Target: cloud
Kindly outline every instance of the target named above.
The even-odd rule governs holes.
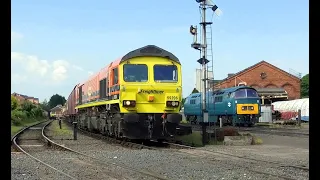
[[[51,61],[41,59],[34,55],[29,55],[17,52],[11,52],[11,61],[13,74],[12,83],[16,84],[21,83],[25,81],[30,78],[36,79],[36,81],[45,82],[44,84],[58,84],[66,80],[73,71],[71,70],[85,71],[83,68],[76,65],[72,65],[72,64],[65,60],[57,60]],[[14,74],[15,70],[17,71],[17,67],[20,74]]]
[[[82,71],[84,71],[84,69],[83,68],[76,65],[72,65],[72,68]]]
[[[25,56],[26,66],[26,70],[30,73],[32,73],[36,75],[44,76],[48,73],[50,66],[51,66],[47,60],[41,60],[37,58],[39,57],[33,56]],[[24,55],[19,55],[22,56]]]

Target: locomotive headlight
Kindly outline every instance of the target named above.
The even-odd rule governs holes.
[[[179,102],[177,101],[167,101],[166,104],[167,107],[175,107],[179,106]]]
[[[242,106],[241,109],[243,110],[247,110],[247,106]]]
[[[249,108],[250,110],[254,110],[254,107],[253,106],[249,106]]]
[[[131,100],[124,100],[123,102],[123,106],[130,107],[134,107],[136,105],[135,101]]]

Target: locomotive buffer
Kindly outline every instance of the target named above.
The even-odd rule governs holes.
[[[197,42],[197,27],[191,26],[190,29],[190,33],[195,36],[194,37],[194,41],[191,45],[191,47],[195,49],[200,51],[200,58],[197,62],[201,64],[202,65],[203,87],[200,91],[201,91],[202,95],[202,104],[201,102],[202,108],[202,114],[203,116],[201,126],[202,124],[202,139],[203,145],[205,145],[207,141],[207,133],[206,131],[208,123],[208,119],[207,100],[206,94],[207,90],[207,84],[209,79],[207,77],[207,63],[211,62],[207,59],[207,36],[206,38],[207,32],[207,25],[211,25],[213,23],[211,22],[206,22],[206,10],[207,8],[211,8],[213,12],[219,16],[221,12],[215,4],[210,0],[196,0],[196,2],[200,3],[200,7],[202,11],[202,22],[200,22],[200,26],[202,26],[202,44]],[[212,87],[212,92],[213,90],[213,85]]]

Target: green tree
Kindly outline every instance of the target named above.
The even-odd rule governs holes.
[[[306,75],[302,77],[301,82],[301,97],[304,98],[309,97],[309,74],[306,74]]]
[[[44,110],[48,112],[49,111],[50,111],[49,103],[48,103],[46,99],[44,99],[44,100],[41,104],[40,102],[40,107]]]
[[[29,101],[27,100],[23,101],[23,103],[21,105],[21,109],[24,111],[31,112],[32,108],[33,109],[37,107]]]
[[[13,96],[11,96],[11,110],[15,110],[18,106],[18,102],[16,98]]]
[[[199,93],[199,91],[195,88],[193,89],[191,94],[195,93]]]
[[[66,101],[65,97],[64,97],[60,95],[56,94],[52,96],[51,97],[48,103],[49,104],[49,108],[51,109],[58,105],[64,105]]]
[[[182,98],[181,105],[181,107],[184,107],[185,99],[186,98]]]

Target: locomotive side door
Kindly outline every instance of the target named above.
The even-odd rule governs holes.
[[[232,112],[232,107],[233,105],[230,98],[230,93],[226,93],[223,95],[224,103],[224,114],[226,115],[230,115]]]

